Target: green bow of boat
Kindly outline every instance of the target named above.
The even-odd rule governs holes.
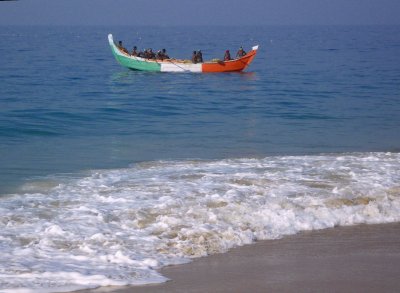
[[[153,71],[161,71],[161,64],[160,64],[155,61],[149,61],[145,59],[128,55],[127,54],[120,51],[114,42],[113,38],[111,34],[109,34],[108,37],[109,43],[112,50],[114,56],[119,63],[123,66],[132,69],[136,70]]]

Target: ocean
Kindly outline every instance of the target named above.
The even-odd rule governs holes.
[[[195,257],[225,252],[231,248],[265,239],[274,239],[304,231],[348,225],[400,222],[400,26],[216,26],[138,27],[116,26],[0,26],[0,292],[64,292],[101,286],[146,284],[167,281],[155,270],[166,265],[184,263]],[[204,59],[222,58],[228,48],[233,55],[241,45],[246,50],[257,44],[261,46],[255,60],[245,72],[216,74],[156,73],[132,71],[121,67],[112,56],[107,40],[108,32],[127,47],[166,49],[171,57],[190,59],[193,50],[202,50]]]

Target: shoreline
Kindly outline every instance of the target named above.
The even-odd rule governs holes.
[[[164,267],[157,271],[171,280],[164,283],[139,286],[113,287],[103,287],[95,289],[75,291],[81,293],[98,293],[105,292],[112,293],[161,292],[328,292],[395,292],[400,291],[400,229],[400,223],[391,223],[387,224],[360,225],[302,232],[275,240],[263,240],[250,245],[233,248],[228,252],[195,259],[191,263]]]

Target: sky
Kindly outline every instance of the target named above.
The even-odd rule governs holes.
[[[376,25],[400,25],[400,0],[26,0],[8,1],[0,0],[0,25],[140,25]]]

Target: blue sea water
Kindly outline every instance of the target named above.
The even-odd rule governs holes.
[[[326,152],[367,151],[398,151],[400,144],[399,128],[400,124],[400,27],[190,27],[2,27],[0,53],[0,174],[1,190],[10,190],[31,177],[97,168],[123,167],[133,162],[163,159],[203,158],[260,157],[272,154],[306,154]],[[136,44],[139,48],[167,48],[170,56],[189,59],[193,49],[202,49],[206,59],[221,57],[225,49],[235,50],[240,45],[250,48],[253,44],[260,44],[260,51],[254,63],[243,74],[152,74],[127,70],[119,66],[110,54],[106,37],[110,31],[129,48]]]
[[[400,173],[400,26],[333,26],[179,27],[1,26],[0,31],[0,223],[1,228],[0,289],[33,288],[39,292],[111,285],[136,284],[163,281],[153,269],[167,264],[185,262],[188,257],[206,255],[259,239],[269,239],[307,229],[317,229],[339,225],[399,221]],[[171,57],[190,59],[191,51],[201,49],[205,59],[221,58],[227,48],[233,53],[242,44],[247,51],[253,44],[261,45],[257,56],[246,72],[217,74],[148,73],[124,69],[114,60],[107,42],[108,32],[130,49],[135,45],[141,48],[166,49]],[[189,217],[183,225],[177,215]],[[321,208],[309,213],[317,201]],[[247,217],[257,213],[257,222]],[[79,267],[79,260],[86,262],[84,268]],[[107,263],[103,272],[98,268]],[[126,265],[133,269],[126,273]]]

